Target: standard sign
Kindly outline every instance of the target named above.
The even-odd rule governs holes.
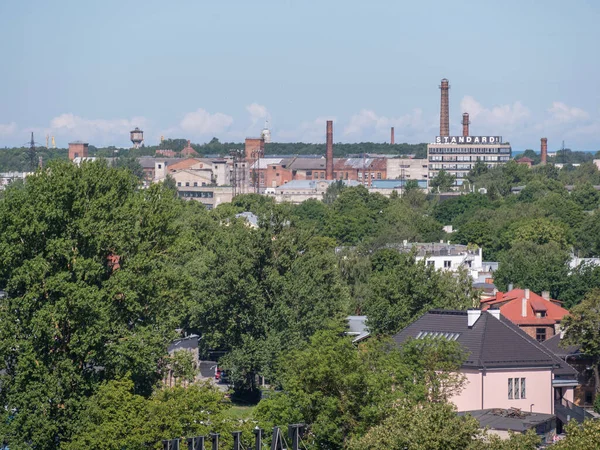
[[[438,144],[499,144],[503,142],[501,136],[437,136],[435,143]]]

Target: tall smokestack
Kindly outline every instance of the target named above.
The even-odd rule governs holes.
[[[333,121],[329,120],[328,119],[326,127],[326,180],[333,180]]]
[[[462,125],[463,127],[463,135],[464,137],[469,136],[469,125],[470,123],[469,118],[469,114],[467,113],[463,113]]]
[[[541,164],[546,164],[547,160],[547,138],[543,137],[545,138],[541,138]]]
[[[449,81],[445,78],[441,80],[440,90],[441,88],[441,99],[440,122],[440,136],[450,136],[449,125]]]
[[[394,145],[395,144],[394,127],[391,127],[391,137],[390,141],[391,145]]]

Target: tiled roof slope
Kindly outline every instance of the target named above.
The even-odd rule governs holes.
[[[558,357],[563,358],[574,355],[581,353],[578,345],[571,345],[563,347],[559,344],[561,343],[560,333],[548,339],[541,344],[548,350]]]
[[[556,375],[575,375],[575,370],[543,347],[536,341],[504,317],[496,318],[490,313],[482,312],[478,320],[469,329],[466,311],[432,310],[427,313],[393,337],[394,341],[400,345],[411,337],[415,339],[420,332],[438,332],[459,333],[458,341],[467,353],[467,358],[463,365],[464,368],[487,369],[496,368],[549,367],[553,367]]]
[[[561,321],[564,316],[570,314],[567,310],[561,307],[559,301],[551,299],[546,299],[534,292],[530,292],[526,307],[526,317],[522,316],[522,301],[526,296],[525,290],[521,289],[514,289],[505,293],[498,292],[496,296],[489,299],[484,299],[481,301],[482,309],[485,310],[493,306],[499,306],[502,315],[506,317],[514,323],[518,325],[552,325]],[[536,311],[544,312],[546,317],[536,317]]]

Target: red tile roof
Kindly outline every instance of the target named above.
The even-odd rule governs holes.
[[[486,310],[493,306],[499,307],[501,314],[517,325],[551,325],[560,322],[564,316],[570,313],[560,306],[560,301],[552,299],[547,299],[533,292],[529,291],[529,297],[527,300],[525,290],[521,289],[514,289],[506,293],[498,292],[495,297],[481,300],[481,306],[482,310]],[[523,298],[526,302],[525,307],[525,317],[523,317]],[[542,313],[543,317],[537,317],[536,312]]]

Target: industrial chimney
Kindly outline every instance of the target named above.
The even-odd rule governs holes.
[[[547,138],[543,137],[545,138],[541,138],[541,165],[546,164],[547,160]]]
[[[328,119],[326,127],[326,180],[333,180],[333,121],[329,120]]]
[[[391,145],[394,145],[395,144],[394,127],[391,127],[391,137],[390,141]]]
[[[445,78],[441,80],[440,90],[441,88],[441,99],[440,122],[440,136],[450,136],[449,127],[449,81]]]
[[[469,125],[470,123],[469,118],[469,114],[467,113],[463,113],[462,125],[463,127],[463,136],[465,137],[469,136]]]

